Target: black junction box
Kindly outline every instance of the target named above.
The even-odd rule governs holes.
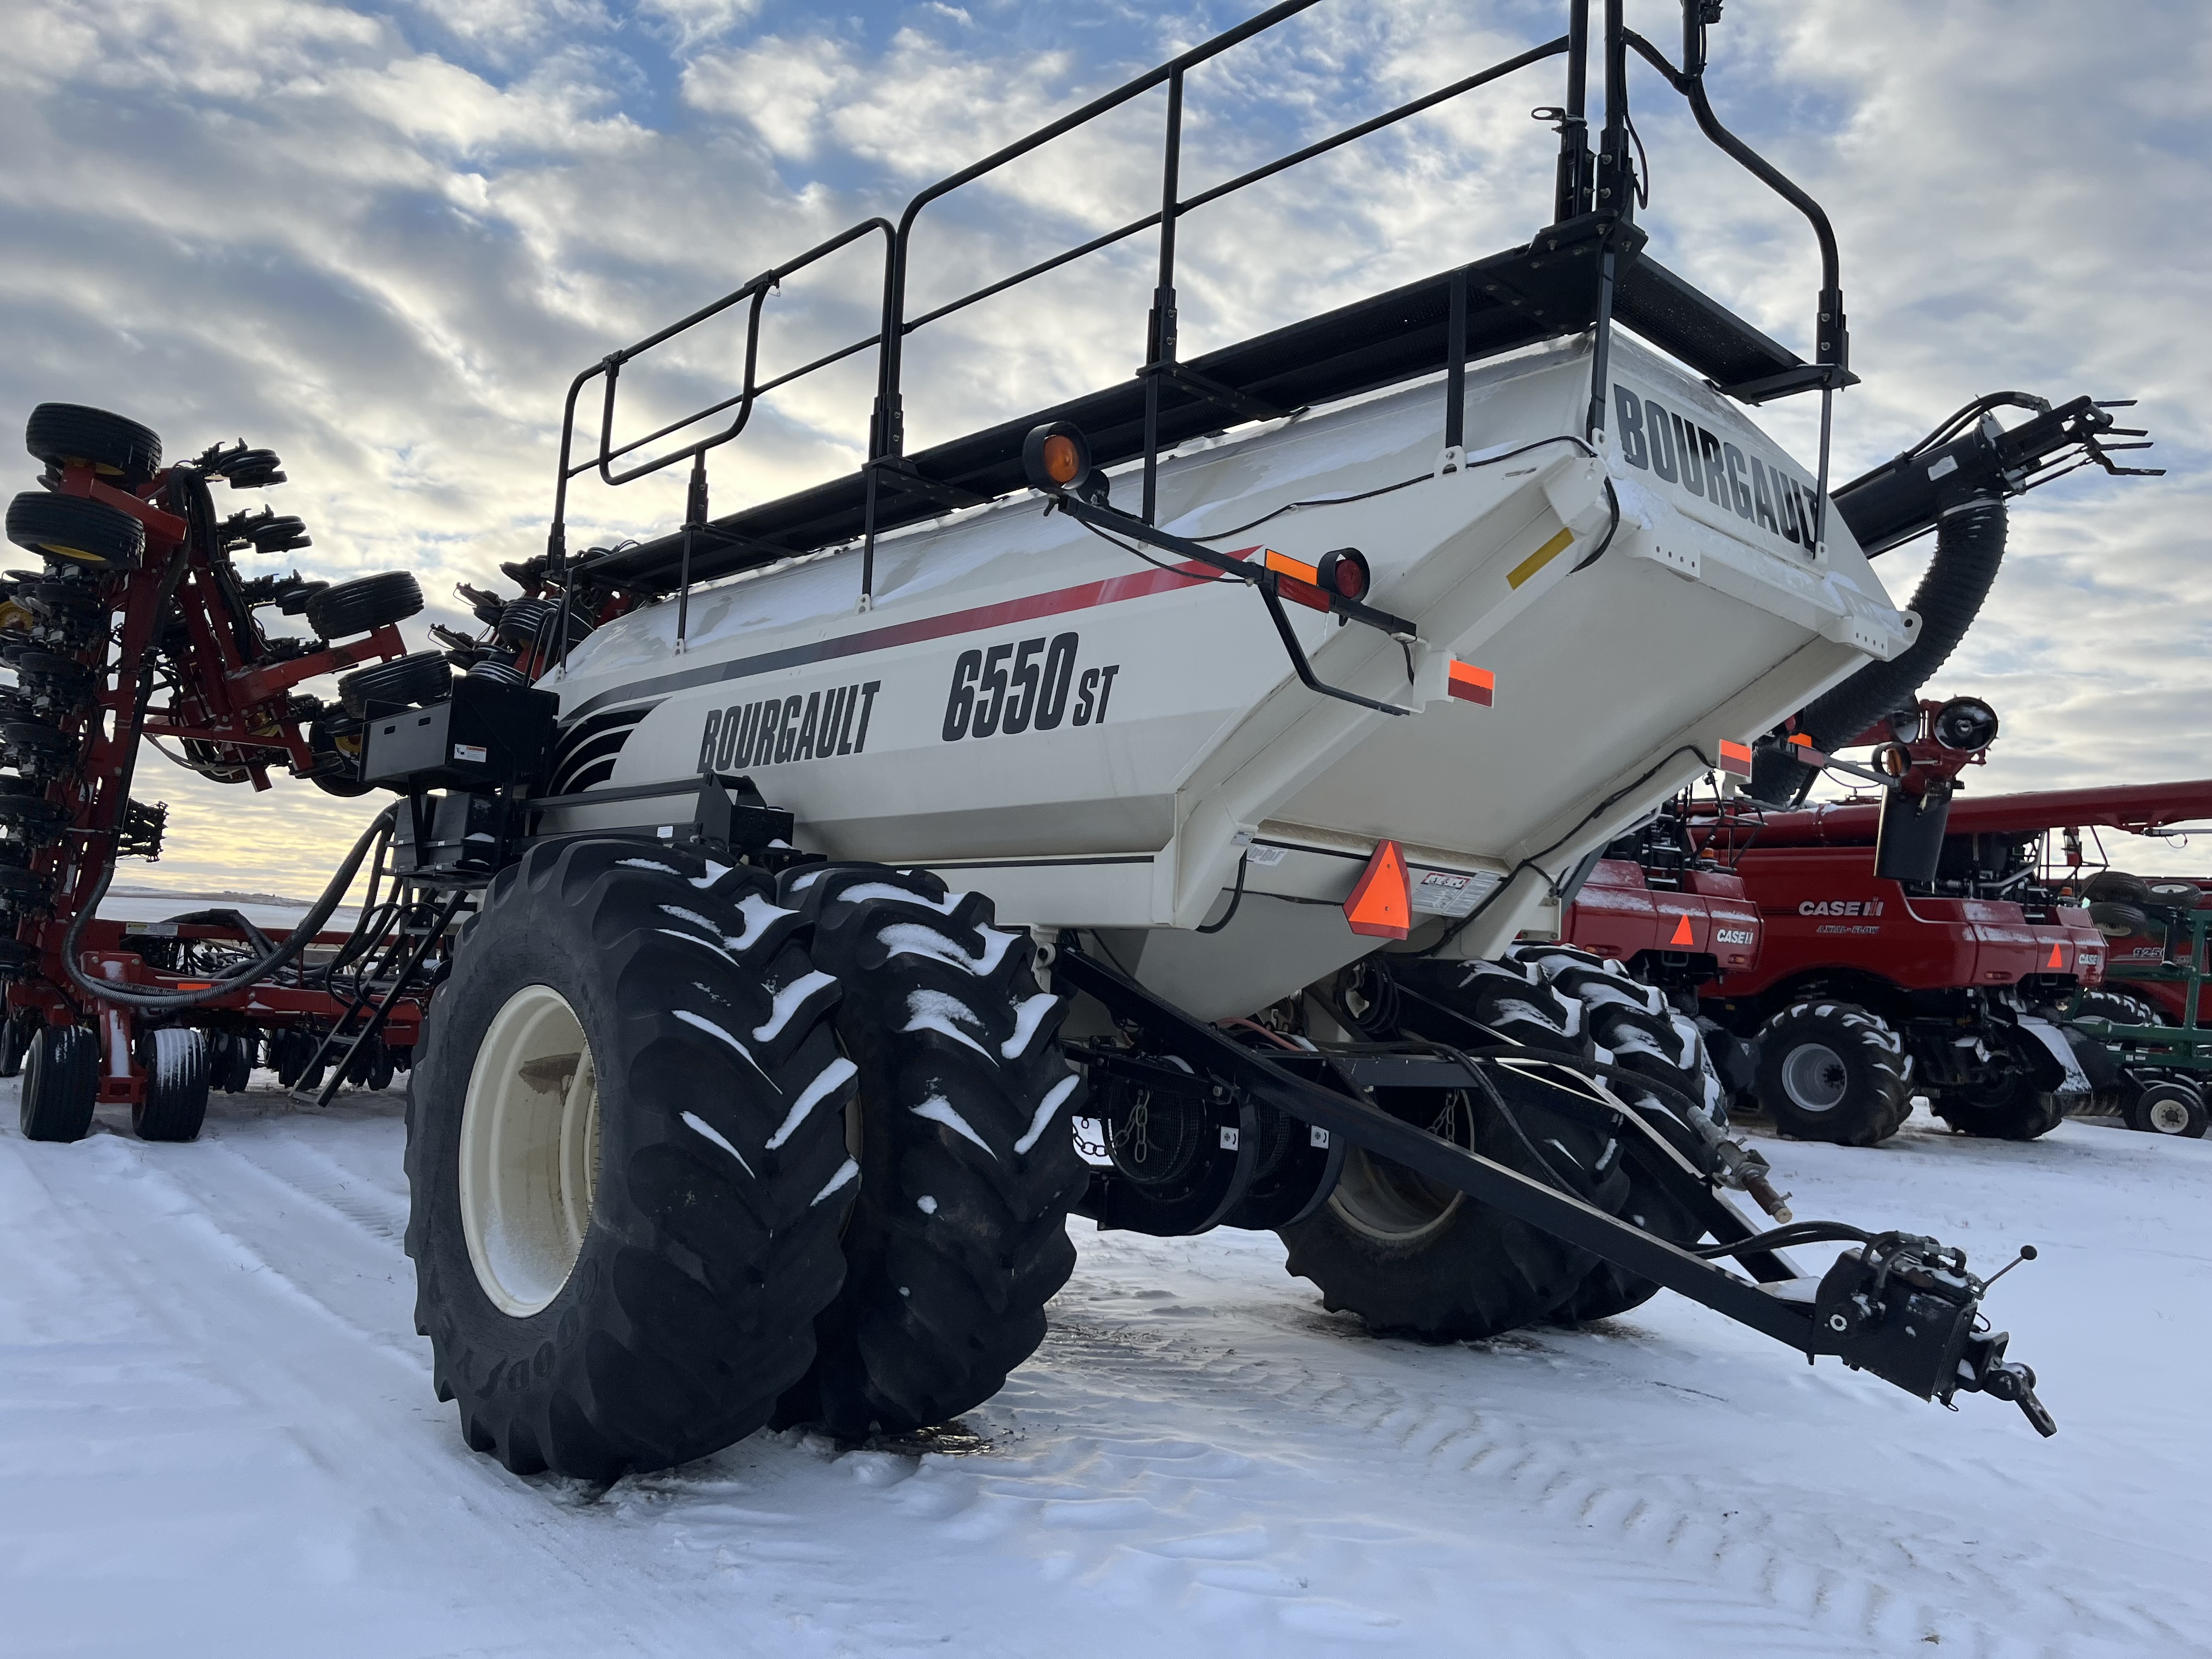
[[[364,728],[362,775],[366,782],[406,783],[416,790],[445,787],[468,789],[498,787],[544,778],[550,770],[559,698],[552,692],[526,687],[511,687],[463,677],[454,681],[451,697],[438,703],[372,719]]]

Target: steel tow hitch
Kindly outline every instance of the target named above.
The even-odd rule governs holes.
[[[2004,1359],[2009,1334],[1990,1331],[1981,1315],[1980,1301],[1990,1283],[1967,1271],[1964,1252],[1931,1238],[1893,1231],[1880,1235],[1838,1257],[1820,1282],[1814,1302],[1812,1352],[1838,1355],[1850,1368],[1865,1370],[1918,1396],[1949,1406],[1956,1391],[1982,1392],[2017,1404],[2040,1435],[2056,1434],[2056,1421],[2035,1395],[2035,1373],[2026,1365]],[[2032,1246],[2019,1259],[2033,1260]]]

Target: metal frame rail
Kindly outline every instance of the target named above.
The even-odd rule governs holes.
[[[681,650],[691,584],[836,544],[861,545],[860,608],[872,605],[877,536],[1020,489],[1022,438],[1039,422],[1066,419],[1088,434],[1099,466],[1142,459],[1142,520],[1153,518],[1160,452],[1231,422],[1285,417],[1312,405],[1443,371],[1447,377],[1445,444],[1462,441],[1463,372],[1467,362],[1589,328],[1596,343],[1585,437],[1603,431],[1609,334],[1622,324],[1748,403],[1814,389],[1822,392],[1820,483],[1825,495],[1832,392],[1851,381],[1835,241],[1819,204],[1719,125],[1703,87],[1709,0],[1683,0],[1684,60],[1679,68],[1622,21],[1622,0],[1601,0],[1602,124],[1595,153],[1588,142],[1591,0],[1570,0],[1568,33],[1205,190],[1182,195],[1181,155],[1187,75],[1196,66],[1306,10],[1318,0],[1285,0],[919,192],[895,222],[872,216],[579,374],[567,393],[547,564],[556,580],[566,576],[568,483],[588,471],[617,486],[689,459],[692,471],[683,528],[641,544],[581,555],[579,574],[600,587],[678,595]],[[1565,105],[1533,112],[1556,123],[1560,144],[1553,223],[1526,245],[1193,359],[1180,356],[1176,283],[1177,224],[1203,206],[1530,66],[1560,55],[1567,58]],[[1160,243],[1142,367],[1130,381],[908,455],[902,386],[904,341],[917,330],[1087,255],[1156,228]],[[1641,252],[1645,235],[1633,222],[1638,185],[1626,82],[1631,52],[1649,61],[1687,101],[1705,135],[1810,220],[1823,259],[1813,362],[1803,361]],[[907,295],[915,225],[927,206],[1145,94],[1166,88],[1160,209],[919,314],[908,316]],[[709,518],[706,455],[743,433],[763,397],[871,348],[878,362],[866,460],[858,472],[717,519]],[[876,332],[764,381],[756,377],[764,302],[782,280],[876,233],[884,239],[881,315]],[[739,304],[747,306],[742,377],[736,392],[639,438],[616,443],[617,383],[626,364]],[[696,423],[733,410],[729,424],[617,472],[616,464]],[[604,380],[593,453],[577,457],[576,410],[586,386]],[[565,607],[556,659],[567,654]]]

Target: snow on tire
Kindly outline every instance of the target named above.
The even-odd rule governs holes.
[[[1579,1002],[1556,991],[1535,968],[1514,962],[1476,960],[1457,963],[1407,964],[1408,983],[1509,1040],[1548,1053],[1588,1057],[1589,1042]]]
[[[456,946],[453,971],[430,1009],[409,1091],[406,1166],[412,1200],[405,1246],[417,1269],[417,1328],[430,1338],[439,1397],[458,1401],[465,1439],[519,1474],[553,1471],[599,1481],[701,1457],[757,1430],[813,1361],[814,1322],[843,1277],[837,1241],[857,1184],[843,1130],[853,1069],[838,1054],[830,1020],[837,988],[809,958],[804,919],[775,902],[771,878],[754,870],[725,871],[654,843],[606,838],[539,847],[495,879]]]
[[[951,894],[933,874],[838,865],[787,873],[782,900],[813,921],[815,961],[843,987],[836,1025],[843,1052],[858,1069],[859,1197],[844,1237],[846,1285],[819,1322],[817,1364],[779,1410],[779,1422],[817,1424],[847,1439],[899,1433],[943,1422],[989,1399],[1044,1338],[1044,1304],[1066,1282],[1075,1259],[1065,1218],[1089,1178],[1073,1145],[1072,1119],[1080,1084],[1056,1042],[1065,1003],[1036,985],[1027,933],[994,927],[992,903],[980,894]]]

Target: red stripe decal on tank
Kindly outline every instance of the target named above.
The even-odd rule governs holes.
[[[1154,568],[934,617],[891,624],[654,679],[592,698],[562,717],[570,722],[611,703],[635,702],[678,690],[963,634],[989,629],[1146,597],[1217,579],[1193,560],[1171,568]]]

